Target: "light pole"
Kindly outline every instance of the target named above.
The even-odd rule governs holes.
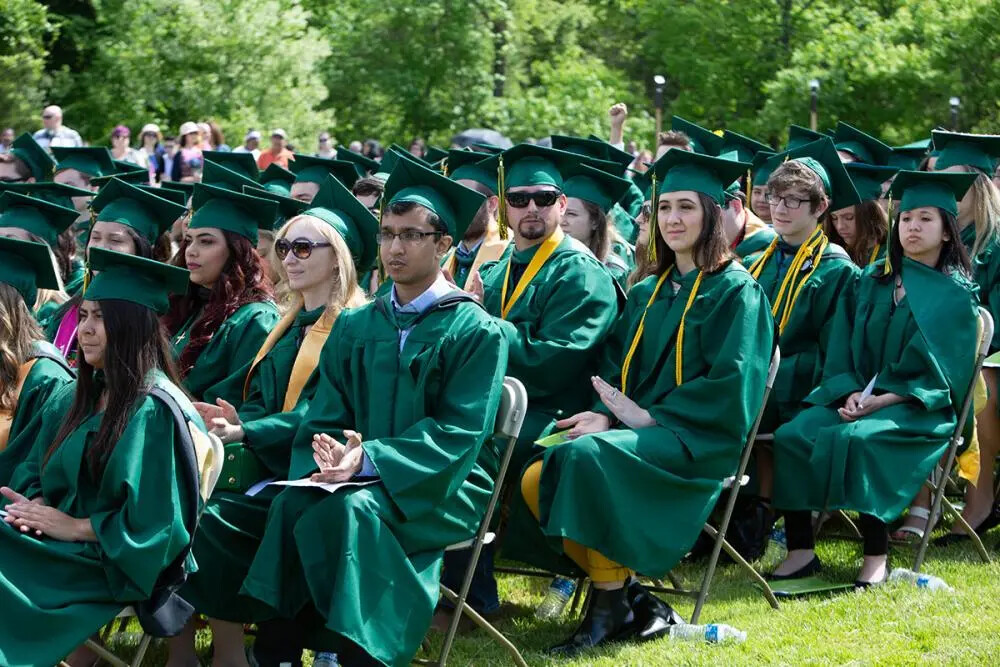
[[[814,78],[809,81],[810,99],[810,129],[816,132],[818,125],[818,95],[820,87],[820,83],[819,79]]]
[[[663,94],[666,81],[665,76],[657,74],[653,78],[655,95],[654,99],[655,113],[655,124],[656,136],[653,145],[656,146],[660,134],[662,130],[662,120]]]
[[[959,110],[961,102],[959,97],[955,96],[951,96],[949,101],[951,114],[951,127],[953,131],[959,131]]]

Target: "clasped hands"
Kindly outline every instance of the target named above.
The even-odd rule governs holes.
[[[197,401],[193,405],[205,423],[211,434],[216,435],[225,444],[242,441],[245,436],[241,420],[235,407],[224,399],[218,398],[215,405]]]
[[[873,413],[885,407],[904,402],[905,398],[897,394],[891,393],[870,396],[862,400],[863,391],[856,391],[848,396],[843,407],[838,409],[838,413],[843,421],[848,422],[855,421],[860,418]]]
[[[332,437],[325,433],[315,434],[313,438],[313,458],[319,468],[320,472],[311,475],[310,480],[315,482],[326,483],[336,483],[348,481],[362,470],[364,449],[361,447],[362,437],[360,433],[346,429],[343,433],[347,440],[347,444],[342,444]]]
[[[69,542],[76,541],[95,541],[93,528],[89,519],[78,519],[47,505],[41,497],[30,499],[5,486],[0,488],[0,494],[12,502],[3,508],[8,513],[3,518],[4,522],[23,533],[33,533],[35,537],[47,536],[56,540]]]
[[[603,404],[626,426],[633,429],[652,426],[657,424],[648,411],[643,409],[634,401],[598,376],[593,376],[591,380],[594,388]],[[606,415],[590,411],[586,411],[556,422],[556,428],[569,429],[566,435],[567,439],[574,439],[587,434],[607,431],[610,427],[610,420]]]

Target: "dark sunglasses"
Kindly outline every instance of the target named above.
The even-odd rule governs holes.
[[[280,260],[284,260],[290,252],[298,259],[306,259],[310,257],[314,248],[325,247],[330,247],[332,244],[328,242],[315,242],[303,239],[297,239],[290,242],[286,239],[279,239],[274,245],[276,255]]]
[[[555,190],[547,190],[532,193],[522,192],[508,192],[505,196],[508,205],[514,208],[524,208],[528,206],[529,202],[534,201],[537,208],[546,208],[554,205],[562,194],[562,192]]]

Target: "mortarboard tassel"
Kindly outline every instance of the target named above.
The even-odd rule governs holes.
[[[888,233],[886,243],[887,244],[884,263],[884,275],[889,275],[892,271],[892,267],[890,258],[891,242],[891,235],[893,227],[893,221],[892,214],[893,202],[891,188],[887,193],[887,201]]]
[[[651,179],[651,205],[649,225],[649,235],[647,251],[647,258],[650,263],[657,262],[657,257],[655,239],[658,233],[658,194],[657,189],[656,174],[654,169]]]
[[[447,157],[442,160],[441,165],[441,171],[443,176],[448,177],[449,172],[448,167],[448,159]]]
[[[498,223],[500,237],[503,241],[509,238],[508,230],[507,209],[505,195],[505,180],[504,167],[502,155],[498,156],[498,187],[497,191],[499,196]]]

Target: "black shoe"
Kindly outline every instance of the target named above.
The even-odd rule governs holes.
[[[583,651],[608,643],[628,638],[634,630],[632,623],[633,617],[629,604],[626,586],[616,590],[594,589],[587,613],[578,629],[568,640],[549,649],[549,653],[566,657],[571,657]]]
[[[1000,507],[995,505],[991,512],[979,525],[974,528],[974,532],[979,536],[982,537],[990,530],[1000,525]],[[959,533],[949,533],[932,540],[933,545],[939,547],[943,547],[971,540],[970,536],[964,532]]]
[[[685,623],[684,619],[669,605],[645,589],[637,579],[632,579],[627,588],[629,601],[633,611],[634,619],[632,625],[634,629],[634,637],[640,642],[652,641],[669,634],[670,626]]]
[[[855,580],[854,584],[855,590],[864,590],[876,586],[880,586],[888,581],[889,569],[887,565],[885,575],[880,580],[874,581],[869,581]]]
[[[818,557],[814,555],[813,559],[805,565],[793,572],[785,575],[772,574],[767,577],[772,581],[777,581],[797,579],[808,577],[816,574],[822,570],[822,564]]]

